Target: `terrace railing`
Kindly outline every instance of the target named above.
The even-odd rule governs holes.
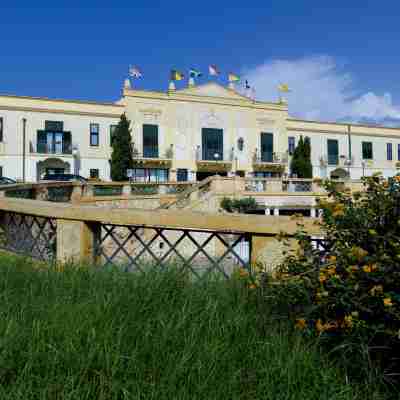
[[[238,267],[247,268],[251,273],[251,264],[257,260],[257,254],[262,238],[268,239],[279,234],[282,230],[293,236],[297,228],[296,222],[286,217],[262,217],[247,215],[225,215],[198,213],[183,211],[147,211],[127,209],[103,208],[66,204],[59,204],[35,200],[1,198],[0,203],[0,247],[11,252],[23,254],[45,261],[85,261],[99,266],[123,269],[129,271],[144,271],[149,268],[164,269],[172,265],[196,279],[212,273],[227,278]],[[318,232],[318,228],[310,222],[305,222],[310,232]]]

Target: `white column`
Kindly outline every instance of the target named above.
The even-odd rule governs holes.
[[[313,206],[310,211],[310,215],[312,218],[316,218],[316,210]]]
[[[273,212],[274,210],[274,216],[279,216],[279,209],[278,208],[274,208]]]
[[[271,215],[271,209],[270,208],[266,208],[265,211],[265,215],[267,215],[267,216]]]

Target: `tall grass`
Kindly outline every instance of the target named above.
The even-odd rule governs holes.
[[[159,272],[137,276],[132,274],[71,267],[62,272],[36,267],[31,261],[16,257],[0,256],[0,399],[263,399],[366,399],[366,392],[346,384],[340,371],[321,355],[316,345],[306,342],[284,321],[272,321],[269,316],[259,312],[256,295],[234,282],[218,282],[188,283],[174,272]]]

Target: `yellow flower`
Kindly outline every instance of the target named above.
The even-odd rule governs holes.
[[[356,246],[352,248],[352,255],[356,257],[358,261],[362,261],[365,256],[368,255],[368,252],[365,250],[359,247]]]
[[[329,257],[329,261],[333,263],[336,262],[337,259],[336,256],[332,255],[330,256]]]
[[[322,322],[319,318],[316,323],[316,327],[317,331],[321,333],[322,332],[324,331],[325,327],[322,323]]]
[[[241,277],[245,277],[249,275],[248,271],[246,269],[242,268],[240,268],[239,273],[239,274]]]
[[[327,279],[327,278],[324,274],[320,274],[319,279],[320,283],[322,283],[326,281]]]
[[[327,269],[327,273],[330,275],[335,275],[336,273],[336,267],[331,267]]]
[[[247,287],[249,287],[249,289],[256,289],[257,286],[255,284],[251,284]]]
[[[296,324],[295,325],[297,329],[304,330],[306,327],[307,326],[306,321],[305,319],[301,318],[296,320]]]
[[[375,287],[374,285],[370,291],[371,295],[375,296],[378,293],[382,293],[383,291],[383,286],[381,285],[375,285]]]
[[[335,217],[344,215],[344,205],[340,203],[333,205],[333,211],[332,215]]]
[[[352,315],[346,315],[343,322],[344,327],[348,328],[352,328],[353,326],[353,319]]]
[[[386,298],[382,301],[384,302],[384,306],[387,307],[391,307],[393,306],[392,299],[390,298]]]
[[[368,266],[364,266],[363,269],[364,272],[368,273],[372,272],[371,266],[367,265]]]

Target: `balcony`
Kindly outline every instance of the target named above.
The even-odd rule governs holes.
[[[264,153],[260,154],[256,149],[253,156],[253,167],[254,171],[263,171],[278,172],[283,173],[288,162],[288,152],[280,153],[275,153],[277,152],[269,153]]]
[[[330,166],[349,167],[353,165],[354,163],[354,159],[353,157],[349,158],[344,155],[330,154],[326,155],[324,155],[320,157],[320,166],[323,167]]]
[[[30,144],[30,153],[33,154],[44,154],[49,155],[47,154],[56,155],[72,155],[72,145],[69,143],[58,142],[44,143],[39,143],[35,146],[31,141]]]
[[[143,153],[141,153],[134,147],[132,151],[133,163],[135,167],[157,167],[155,168],[163,167],[167,167],[172,164],[173,154],[173,145],[171,145],[165,152],[161,158],[159,154],[159,150],[158,146],[143,146]]]
[[[196,151],[196,158],[197,170],[203,172],[226,172],[231,170],[234,157],[234,150],[233,147],[229,153],[228,159],[224,159],[224,155],[222,150],[218,151],[219,150],[208,149],[202,153],[199,146]]]

